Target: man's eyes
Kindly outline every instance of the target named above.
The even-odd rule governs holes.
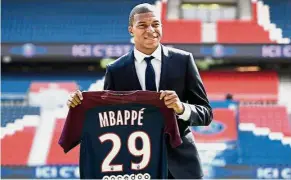
[[[138,26],[138,27],[142,28],[149,27],[147,25],[143,24],[139,25]],[[154,24],[153,23],[152,27],[159,27],[161,25],[158,23]]]

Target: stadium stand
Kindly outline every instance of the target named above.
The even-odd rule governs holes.
[[[218,34],[217,37],[217,41],[221,43],[275,43],[270,40],[270,37],[269,32],[264,30],[263,27],[259,26],[258,22],[257,21],[258,17],[256,16],[259,16],[257,12],[257,4],[256,2],[252,4],[253,12],[253,17],[254,18],[249,21],[237,20],[218,20],[217,25],[217,30]],[[246,28],[248,32],[247,34],[246,32]]]
[[[270,18],[272,23],[273,23],[282,29],[283,36],[287,38],[291,38],[291,21],[290,17],[291,7],[291,1],[287,0],[282,0],[278,1],[274,0],[263,0],[264,4],[268,5],[270,12]]]
[[[240,132],[240,154],[242,163],[261,164],[271,163],[286,164],[290,163],[291,155],[291,127],[288,118],[287,114],[286,107],[278,106],[242,106],[239,108]],[[282,152],[278,154],[273,151]]]
[[[26,94],[29,90],[31,83],[36,81],[41,82],[68,82],[68,81],[77,83],[79,88],[83,90],[87,90],[92,83],[96,81],[96,79],[100,79],[100,74],[96,73],[92,74],[84,73],[83,75],[80,73],[70,74],[70,75],[63,73],[64,74],[58,73],[49,74],[45,73],[24,73],[26,74],[20,73],[2,73],[2,81],[1,79],[2,90],[1,90],[3,94]],[[15,84],[19,85],[16,88]]]
[[[288,116],[287,111],[285,106],[253,106],[249,105],[251,106],[241,106],[239,110],[239,118],[241,123],[252,123],[255,127],[256,128],[267,128],[269,132],[270,133],[277,134],[279,137],[276,138],[282,138],[285,136],[291,136],[291,128],[290,123],[288,119]]]
[[[40,107],[24,106],[17,106],[13,105],[15,106],[1,106],[1,127],[4,127],[8,125],[8,123],[12,123],[16,120],[18,119],[22,119],[25,115],[40,115]]]
[[[103,1],[86,0],[82,1],[72,0],[74,1],[38,1],[32,0],[28,1],[14,0],[4,0],[2,3],[3,14],[2,29],[2,42],[71,42],[75,43],[90,42],[98,43],[102,42],[111,43],[130,43],[130,37],[127,29],[128,25],[128,15],[131,9],[137,4],[143,2],[142,0],[130,1],[121,1],[117,0]],[[152,0],[147,3],[153,3],[156,1]]]
[[[203,81],[209,97],[212,100],[224,100],[228,92],[233,95],[234,100],[245,101],[270,101],[276,102],[278,99],[278,90],[279,84],[278,75],[274,72],[269,72],[266,71],[262,72],[202,72],[201,75]]]
[[[32,1],[24,2],[17,0],[9,1],[4,0],[2,4],[3,8],[3,14],[2,31],[2,42],[71,42],[75,43],[86,42],[103,43],[101,42],[112,43],[130,43],[130,37],[127,31],[128,21],[128,14],[134,5],[143,2],[139,0],[135,1],[101,1],[97,3],[91,0],[81,1],[69,1],[71,2],[61,1],[38,2]],[[284,20],[279,19],[282,14],[286,14],[291,9],[289,1],[280,2],[279,5],[272,6],[270,19],[284,30],[279,32],[274,28],[261,23],[261,15],[259,8],[263,8],[261,1],[252,3],[253,15],[250,21],[235,19],[237,17],[216,19],[217,23],[217,33],[216,42],[223,43],[264,43],[289,42],[282,37],[290,37],[290,27],[288,19]],[[198,43],[202,42],[202,19],[194,19],[188,18],[172,20],[167,18],[169,13],[167,3],[163,2],[160,8],[163,21],[164,30],[163,43]],[[274,0],[264,1],[266,4],[273,5]],[[146,2],[154,4],[156,1],[152,0]],[[227,11],[233,12],[235,10],[231,9]],[[111,9],[109,14],[106,9]],[[284,11],[279,11],[283,7]],[[248,33],[244,32],[248,28]]]
[[[162,16],[165,29],[163,40],[164,43],[197,43],[204,42],[203,34],[202,30],[208,31],[206,36],[210,37],[212,31],[202,27],[206,26],[210,22],[216,25],[210,25],[209,27],[216,30],[212,42],[225,43],[266,43],[264,44],[273,43],[286,43],[290,42],[290,33],[289,35],[290,27],[289,19],[281,20],[280,18],[284,13],[284,17],[288,17],[287,12],[291,10],[290,2],[280,2],[281,5],[277,5],[275,1],[273,0],[265,1],[271,4],[272,2],[276,5],[271,8],[271,12],[269,11],[269,7],[264,6],[263,2],[254,0],[251,5],[252,13],[252,18],[248,20],[243,19],[239,19],[235,13],[237,7],[228,7],[223,9],[224,13],[219,12],[219,10],[215,9],[208,11],[193,7],[189,10],[182,11],[182,16],[178,19],[168,19],[169,14],[168,5],[166,2],[162,3]],[[279,16],[275,14],[276,10],[280,11]],[[279,28],[272,23],[276,23],[277,19]],[[282,13],[280,10],[284,5]],[[275,12],[273,14],[273,8]],[[178,33],[182,31],[184,33]]]
[[[161,12],[163,24],[163,30],[164,28],[162,42],[165,43],[178,43],[176,42],[183,43],[200,43],[201,41],[201,21],[199,20],[185,20],[181,19],[175,20],[168,20],[167,17],[167,3],[162,3],[161,8]],[[194,32],[196,33],[191,33]]]
[[[40,122],[40,115],[39,108],[19,107],[5,107],[4,109],[2,105],[1,117],[3,114],[2,123],[4,119],[7,125],[3,127],[1,122],[1,165],[27,165],[29,158],[31,148],[37,127]],[[25,114],[36,114],[34,115],[23,115]],[[6,120],[10,118],[10,121]]]

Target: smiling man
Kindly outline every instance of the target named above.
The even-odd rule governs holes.
[[[132,9],[129,18],[129,25],[128,29],[134,41],[134,49],[111,64],[107,66],[104,87],[105,90],[121,91],[142,90],[157,91],[161,92],[160,99],[162,99],[167,107],[173,109],[176,114],[181,137],[182,137],[183,144],[176,148],[172,148],[168,143],[167,149],[169,178],[186,179],[201,179],[203,175],[199,157],[192,133],[188,126],[206,126],[211,123],[213,115],[203,84],[191,53],[177,49],[165,47],[160,43],[162,36],[162,25],[160,15],[154,6],[145,3],[138,5]],[[69,107],[74,107],[81,103],[83,98],[80,90],[72,94],[67,103]]]

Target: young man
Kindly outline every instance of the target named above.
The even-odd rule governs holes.
[[[132,9],[129,19],[129,32],[134,40],[134,49],[111,64],[107,66],[104,88],[106,90],[122,91],[139,90],[161,91],[160,99],[163,99],[166,106],[173,109],[177,115],[178,119],[178,124],[183,144],[176,148],[167,147],[168,155],[169,178],[185,179],[198,179],[203,177],[203,174],[198,153],[195,144],[193,136],[188,126],[206,126],[211,123],[213,115],[203,84],[191,53],[176,49],[163,46],[160,42],[162,35],[162,25],[160,15],[157,11],[154,6],[145,3],[138,5]],[[69,107],[74,107],[81,103],[82,95],[80,91],[76,91],[71,96],[67,103]]]

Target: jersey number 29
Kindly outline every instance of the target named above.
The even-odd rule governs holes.
[[[131,162],[131,169],[135,170],[139,170],[143,169],[148,166],[150,160],[151,154],[151,145],[149,136],[145,132],[141,131],[135,131],[129,135],[127,142],[127,147],[130,153],[134,156],[142,156],[142,160],[139,163]],[[121,148],[122,143],[120,138],[117,134],[113,133],[107,133],[100,136],[99,139],[102,143],[106,141],[112,141],[113,145],[111,150],[102,162],[101,169],[102,172],[116,172],[123,171],[123,164],[111,164],[111,162],[118,154]],[[137,138],[141,139],[143,145],[141,149],[137,149],[136,147],[136,143]]]

